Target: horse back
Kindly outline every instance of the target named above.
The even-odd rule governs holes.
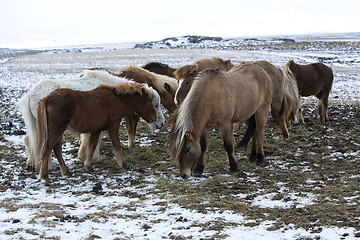
[[[320,93],[324,90],[329,92],[331,88],[333,80],[333,74],[331,69],[322,63],[316,63],[305,65],[299,65],[293,62],[289,66],[290,69],[294,74],[296,78],[298,85],[299,92],[301,96],[307,96],[316,95]]]

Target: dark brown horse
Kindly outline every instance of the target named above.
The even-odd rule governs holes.
[[[170,151],[172,158],[177,161],[179,168],[180,176],[186,178],[190,176],[192,171],[202,174],[204,167],[204,155],[206,151],[208,143],[208,136],[210,127],[215,127],[220,130],[223,140],[225,149],[228,155],[230,171],[238,171],[238,163],[235,159],[234,154],[234,140],[232,128],[232,124],[250,119],[248,130],[241,143],[246,145],[252,136],[252,149],[250,157],[251,162],[256,160],[258,165],[262,165],[264,161],[263,144],[265,126],[269,109],[272,99],[272,82],[268,74],[261,68],[254,64],[246,64],[248,65],[235,67],[227,72],[214,69],[209,69],[205,70],[198,75],[193,83],[188,95],[175,113],[173,119],[173,125],[171,130]]]
[[[300,65],[291,60],[285,66],[284,71],[294,75],[297,81],[300,96],[308,96],[315,95],[319,100],[316,113],[324,121],[328,120],[328,116],[327,111],[329,94],[331,90],[334,76],[333,75],[332,68],[327,66],[322,63],[314,63],[306,65]]]
[[[228,60],[224,60],[220,58],[216,57],[209,58],[204,58],[197,61],[191,64],[180,67],[174,72],[175,77],[178,81],[179,85],[175,97],[175,101],[176,105],[180,105],[180,104],[185,98],[190,89],[191,86],[197,75],[202,71],[209,68],[213,68],[218,69],[222,71],[227,71],[231,69],[234,65]]]
[[[143,66],[142,67],[142,68],[154,73],[155,73],[168,76],[174,78],[174,73],[176,69],[177,68],[173,68],[166,64],[161,63],[157,62],[150,62]]]
[[[62,88],[57,89],[44,98],[39,103],[37,117],[37,125],[39,133],[37,153],[41,160],[40,175],[46,182],[50,182],[48,175],[48,160],[53,149],[59,162],[60,168],[63,175],[68,175],[69,171],[62,157],[62,135],[65,130],[68,130],[79,133],[90,133],[90,137],[87,157],[84,163],[86,169],[92,172],[93,155],[99,136],[102,131],[107,131],[113,146],[116,158],[120,167],[127,168],[128,165],[123,156],[121,150],[121,146],[119,138],[119,131],[120,123],[123,117],[134,112],[140,116],[147,122],[159,128],[163,126],[164,120],[161,110],[157,109],[155,105],[159,105],[160,98],[156,91],[148,87],[137,83],[126,82],[115,85],[101,85],[95,89],[90,91],[79,91],[70,89]]]

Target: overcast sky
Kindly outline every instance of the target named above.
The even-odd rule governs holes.
[[[132,42],[158,40],[168,37],[187,35],[201,35],[227,37],[298,34],[308,33],[341,32],[360,32],[360,0],[319,0],[300,0],[296,1],[282,0],[255,0],[251,1],[233,0],[200,1],[190,0],[102,0],[98,1],[88,0],[0,0],[0,47],[35,47],[58,46],[73,44]]]

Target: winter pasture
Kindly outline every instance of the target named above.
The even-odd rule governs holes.
[[[250,47],[213,47],[198,49],[169,49],[169,44],[154,49],[87,49],[79,51],[42,52],[34,54],[21,53],[1,54],[0,69],[1,122],[0,133],[0,239],[299,239],[360,239],[360,78],[360,46],[358,41],[314,41]],[[185,180],[179,177],[176,163],[169,158],[168,147],[169,127],[151,132],[143,122],[138,125],[135,148],[127,149],[127,137],[123,125],[120,132],[125,157],[131,166],[129,170],[121,170],[115,161],[109,139],[104,136],[101,151],[102,161],[94,166],[95,171],[89,174],[77,158],[78,138],[65,134],[63,147],[65,160],[72,173],[70,177],[62,177],[59,169],[49,173],[53,182],[48,186],[39,180],[38,172],[28,169],[26,165],[27,156],[22,140],[26,130],[20,113],[16,106],[16,101],[41,79],[70,78],[81,75],[82,70],[93,67],[104,67],[116,72],[121,67],[131,65],[141,66],[151,61],[157,61],[176,67],[191,63],[200,58],[214,56],[229,59],[235,64],[245,61],[266,60],[281,68],[291,59],[300,64],[321,61],[333,68],[335,77],[329,103],[329,121],[324,123],[315,117],[316,98],[302,98],[303,113],[305,118],[305,125],[289,125],[290,138],[286,141],[282,139],[279,129],[268,120],[264,146],[266,167],[258,167],[247,159],[250,149],[235,149],[240,171],[235,174],[230,174],[226,155],[219,132],[214,128],[211,133],[210,144],[206,157],[205,171],[203,175]],[[236,141],[240,140],[246,129],[243,125],[238,132],[234,133]]]

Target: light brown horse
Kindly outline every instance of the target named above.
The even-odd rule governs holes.
[[[297,81],[300,96],[308,96],[315,95],[319,100],[316,112],[324,122],[325,121],[328,120],[328,113],[327,113],[329,93],[330,93],[332,87],[333,79],[334,78],[332,68],[327,66],[322,63],[314,63],[306,65],[300,65],[291,60],[284,66],[284,71],[294,75]]]
[[[174,73],[176,69],[177,68],[173,68],[166,64],[161,63],[157,62],[150,62],[143,66],[142,67],[142,68],[154,73],[155,73],[168,76],[174,78]]]
[[[175,97],[175,104],[180,105],[184,100],[191,87],[192,84],[198,74],[202,71],[209,68],[213,68],[218,69],[222,71],[227,71],[231,69],[234,65],[228,60],[224,60],[220,58],[216,57],[209,58],[204,58],[197,61],[191,64],[180,67],[174,72],[175,77],[178,81],[179,85]]]
[[[140,116],[147,122],[159,128],[163,126],[164,122],[164,118],[161,111],[156,108],[160,101],[160,98],[156,91],[148,87],[137,83],[126,82],[115,85],[101,85],[95,89],[90,91],[80,91],[64,88],[60,88],[54,91],[44,98],[39,103],[37,117],[37,124],[39,135],[37,153],[41,159],[40,175],[46,182],[50,182],[48,175],[48,160],[53,149],[59,162],[60,168],[63,175],[68,175],[69,171],[63,160],[61,147],[63,131],[68,130],[79,133],[90,133],[90,138],[87,157],[84,163],[86,169],[92,172],[92,163],[93,155],[100,133],[106,130],[112,143],[116,158],[120,167],[127,168],[128,165],[123,156],[121,150],[121,146],[119,138],[119,129],[120,123],[123,117],[134,112]]]
[[[127,66],[129,67],[122,68],[117,76],[127,78],[139,83],[146,83],[157,91],[160,96],[162,105],[171,113],[175,111],[177,108],[174,102],[174,98],[176,90],[178,86],[176,79],[168,76],[154,73],[142,68],[133,66]],[[125,117],[127,134],[128,134],[128,147],[135,147],[135,137],[137,125],[140,117],[136,114],[132,114]]]
[[[204,155],[207,149],[208,137],[210,127],[215,127],[219,129],[222,135],[225,149],[228,155],[230,170],[233,172],[238,170],[238,163],[234,157],[234,139],[232,129],[232,124],[238,122],[250,119],[249,128],[243,139],[242,144],[247,144],[253,136],[250,160],[252,161],[256,160],[258,165],[262,165],[264,161],[263,146],[265,125],[267,120],[267,116],[272,98],[272,82],[268,74],[261,68],[254,64],[246,64],[248,65],[234,67],[230,71],[226,72],[215,69],[207,69],[200,73],[196,78],[186,98],[174,115],[172,128],[171,130],[170,149],[171,157],[177,161],[179,168],[180,176],[186,178],[190,176],[192,171],[195,173],[202,173],[204,168]]]
[[[275,120],[276,124],[280,126],[284,139],[289,137],[287,126],[287,122],[290,115],[295,117],[299,116],[300,103],[300,99],[295,81],[292,75],[287,74],[281,70],[281,69],[266,61],[257,61],[253,63],[264,69],[269,75],[272,81],[273,85],[273,94],[271,106],[271,115],[273,120]]]

